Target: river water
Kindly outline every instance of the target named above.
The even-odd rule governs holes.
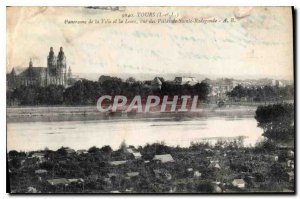
[[[142,146],[148,143],[163,142],[168,145],[185,147],[189,146],[191,142],[202,142],[205,137],[213,140],[219,137],[226,137],[231,138],[237,136],[244,136],[248,137],[244,141],[244,146],[254,145],[257,141],[262,139],[262,129],[257,127],[257,123],[252,114],[245,116],[233,116],[229,117],[223,116],[212,116],[206,117],[184,118],[178,119],[173,117],[155,118],[141,118],[137,117],[131,118],[117,118],[101,120],[61,121],[18,122],[7,122],[7,150],[27,151],[44,149],[46,146],[50,149],[55,150],[63,146],[75,149],[87,149],[93,146],[101,147],[105,145],[109,145],[116,150],[124,139],[127,145]]]

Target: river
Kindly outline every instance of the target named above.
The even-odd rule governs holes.
[[[118,117],[106,119],[55,121],[49,121],[45,120],[34,122],[33,121],[19,122],[12,121],[7,123],[7,150],[27,151],[44,149],[46,147],[50,149],[55,150],[63,146],[75,149],[87,149],[93,146],[101,147],[105,145],[109,145],[116,150],[124,139],[127,145],[142,146],[148,143],[163,142],[168,145],[175,146],[188,147],[191,142],[201,142],[205,138],[212,139],[222,137],[230,138],[238,136],[246,136],[244,142],[245,146],[253,146],[256,142],[262,138],[262,129],[258,127],[253,114],[240,115],[216,115],[193,117],[176,117],[170,116],[145,118],[141,117]]]

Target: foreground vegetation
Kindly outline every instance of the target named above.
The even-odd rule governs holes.
[[[77,151],[67,148],[61,148],[56,151],[46,149],[42,151],[31,152],[27,153],[12,151],[8,152],[9,172],[11,192],[17,193],[32,192],[30,193],[67,192],[91,193],[96,192],[148,193],[152,192],[161,193],[184,192],[193,193],[268,192],[294,191],[294,183],[293,176],[294,160],[292,148],[276,148],[271,151],[267,150],[261,145],[254,148],[239,147],[235,142],[227,144],[221,142],[213,146],[206,144],[192,144],[189,148],[171,147],[166,146],[162,143],[149,145],[136,148],[122,144],[119,150],[113,151],[108,145],[101,148],[93,147],[86,151],[82,150]],[[153,158],[159,154],[170,154],[172,158],[160,161]],[[240,179],[244,185],[239,187],[233,184],[234,179]],[[54,185],[49,183],[55,178],[62,182]]]

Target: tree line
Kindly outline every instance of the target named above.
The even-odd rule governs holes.
[[[261,102],[266,101],[273,101],[290,100],[294,99],[294,87],[290,85],[285,86],[283,87],[273,86],[269,86],[267,85],[263,87],[256,87],[258,88],[252,87],[249,88],[238,85],[231,91],[226,93],[226,94],[231,100],[238,101],[244,100],[249,101]]]
[[[95,104],[100,96],[105,95],[109,95],[113,96],[118,95],[123,95],[130,99],[137,95],[144,97],[151,95],[163,96],[164,95],[192,95],[190,96],[198,95],[198,100],[206,100],[210,90],[208,83],[198,83],[193,86],[187,84],[183,85],[179,85],[164,81],[161,77],[162,84],[160,88],[151,85],[151,81],[138,81],[131,77],[124,81],[120,78],[101,75],[98,81],[82,80],[76,82],[71,87],[65,88],[63,86],[51,85],[46,87],[36,86],[38,85],[21,86],[13,90],[7,90],[7,106],[20,105],[90,105]]]

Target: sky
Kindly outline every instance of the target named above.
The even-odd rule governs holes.
[[[293,43],[292,16],[290,7],[125,7],[116,11],[100,9],[90,9],[82,7],[7,7],[7,73],[14,67],[27,67],[31,57],[35,66],[47,67],[47,57],[51,45],[57,55],[61,45],[67,58],[67,65],[71,67],[73,73],[109,74],[113,75],[124,74],[158,74],[156,75],[187,73],[226,77],[267,77],[293,80]],[[138,17],[137,12],[172,13],[176,19],[216,19],[218,23],[180,23],[172,24],[168,23],[156,24],[144,23],[126,24],[112,24],[95,23],[95,20],[109,19],[113,21],[121,19],[133,20],[150,19],[157,20],[157,17]],[[92,20],[93,24],[66,24],[64,20],[75,21],[87,21]],[[222,23],[225,18],[229,20],[234,19],[233,23]],[[133,17],[124,17],[134,15]]]

